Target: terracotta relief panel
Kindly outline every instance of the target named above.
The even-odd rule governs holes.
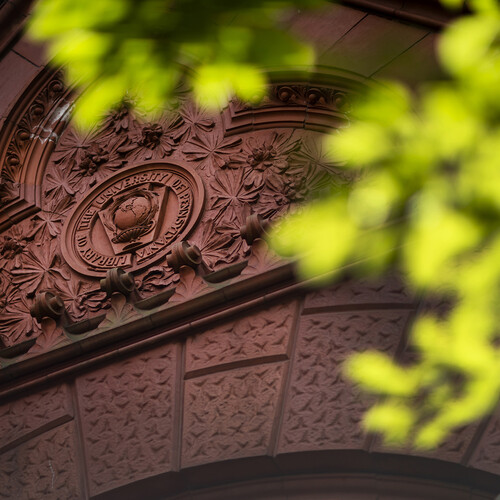
[[[60,385],[19,399],[0,406],[0,450],[10,447],[15,446],[16,442],[30,438],[42,432],[49,426],[54,426],[73,417],[73,411],[70,397],[69,388],[65,385]]]
[[[186,342],[186,374],[207,368],[220,366],[219,371],[224,367],[219,365],[275,355],[287,355],[291,331],[297,309],[297,301],[291,301],[287,303],[276,305],[270,308],[258,310],[233,321],[215,327],[188,338]]]
[[[286,398],[284,416],[278,448],[279,453],[321,449],[329,449],[362,448],[366,437],[360,425],[363,412],[368,407],[369,399],[362,398],[342,376],[342,363],[352,351],[364,351],[371,348],[394,354],[409,315],[407,311],[371,310],[366,311],[322,314],[301,317],[295,356],[293,360],[290,386]]]
[[[286,123],[260,126],[237,136],[228,135],[224,114],[210,114],[197,108],[181,94],[179,108],[150,123],[136,115],[131,104],[126,102],[109,114],[99,128],[82,134],[70,125],[61,134],[64,104],[68,105],[68,93],[56,75],[42,90],[36,104],[27,111],[39,124],[43,114],[54,108],[61,111],[57,130],[50,139],[52,149],[43,152],[44,162],[31,163],[19,154],[3,168],[0,192],[16,198],[12,166],[18,157],[28,175],[36,177],[38,213],[24,215],[21,221],[0,234],[0,346],[10,347],[40,333],[39,325],[30,318],[29,309],[36,294],[48,290],[61,295],[72,321],[95,315],[108,305],[99,289],[99,280],[109,268],[119,266],[133,272],[140,293],[145,297],[161,291],[178,280],[164,258],[176,241],[187,239],[201,250],[203,271],[209,272],[248,258],[252,250],[240,233],[248,215],[256,213],[270,220],[280,217],[309,198],[349,182],[349,174],[327,159],[321,143],[322,134]],[[264,112],[296,109],[294,113],[304,117],[308,109],[341,117],[347,90],[305,85],[279,85],[271,88]],[[25,146],[30,137],[23,132],[15,140]]]
[[[75,442],[75,431],[73,422],[68,422],[0,455],[0,498],[8,500],[39,500],[43,498],[49,498],[53,500],[77,500],[83,497],[80,484],[81,480]]]
[[[183,430],[182,445],[182,468],[205,463],[266,454],[270,442],[271,432],[276,411],[284,367],[282,363],[273,363],[247,368],[242,368],[188,380],[185,384]]]
[[[340,282],[326,289],[322,289],[313,291],[306,296],[305,308],[325,307],[355,304],[378,304],[382,303],[412,304],[415,300],[410,291],[406,289],[401,278],[394,275],[390,275],[378,280],[372,279],[348,279]]]
[[[95,494],[153,475],[171,470],[173,461],[173,423],[175,408],[176,345],[171,344],[111,365],[83,376],[77,380],[77,386],[91,494]]]

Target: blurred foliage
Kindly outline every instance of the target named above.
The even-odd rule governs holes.
[[[349,359],[345,368],[347,375],[363,389],[378,396],[378,402],[365,414],[364,424],[367,430],[382,433],[388,444],[411,443],[420,448],[431,448],[440,444],[451,431],[485,415],[496,406],[500,393],[500,4],[495,0],[470,0],[471,14],[457,19],[445,30],[440,41],[439,57],[449,79],[423,85],[414,93],[399,84],[387,83],[374,89],[353,107],[351,125],[326,139],[332,157],[358,173],[350,189],[310,205],[275,228],[270,240],[281,254],[299,256],[298,270],[305,277],[330,278],[348,265],[364,273],[375,273],[397,266],[407,278],[410,287],[417,293],[446,296],[453,305],[446,314],[431,311],[420,315],[413,327],[410,339],[415,355],[414,363],[399,364],[386,354],[374,352],[361,353]],[[445,0],[449,7],[462,7],[461,0]]]
[[[83,126],[90,126],[111,107],[127,96],[132,97],[138,108],[148,113],[154,113],[172,99],[176,89],[186,83],[193,88],[199,102],[209,107],[221,107],[235,94],[246,101],[257,101],[263,96],[266,80],[262,67],[292,64],[296,66],[313,64],[314,51],[308,46],[299,42],[282,28],[287,16],[298,9],[320,5],[321,0],[100,0],[41,0],[36,3],[29,24],[29,34],[36,39],[50,42],[50,55],[56,63],[66,66],[66,75],[70,83],[85,87],[86,91],[76,103],[75,120]]]

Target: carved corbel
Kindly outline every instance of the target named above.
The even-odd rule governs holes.
[[[135,290],[135,282],[133,277],[130,273],[126,273],[122,268],[114,268],[107,271],[106,278],[100,280],[100,289],[105,292],[107,297],[111,297],[115,292],[127,297],[131,296]]]
[[[126,273],[122,268],[114,268],[107,271],[106,278],[100,280],[100,289],[105,292],[107,296],[111,298],[111,307],[103,321],[99,324],[99,328],[112,328],[140,317],[130,302],[135,302],[140,299],[135,287],[135,282],[131,273]]]
[[[173,244],[171,252],[166,256],[167,263],[175,272],[179,272],[182,267],[186,266],[196,270],[202,263],[202,253],[196,245],[191,245],[187,240]]]
[[[255,240],[265,235],[269,226],[269,221],[265,219],[257,213],[254,213],[246,218],[245,224],[241,227],[240,232],[241,237],[246,241],[248,245],[252,245]]]
[[[69,317],[66,311],[64,303],[60,296],[52,292],[46,291],[38,293],[35,297],[33,304],[30,309],[30,313],[40,324],[42,332],[36,339],[35,344],[30,348],[29,353],[35,353],[49,350],[69,342],[69,341],[64,335],[61,325],[70,323]]]
[[[34,302],[30,309],[30,313],[40,324],[44,318],[50,318],[58,322],[63,316],[65,312],[65,306],[63,300],[56,294],[47,291],[39,293],[35,296]]]

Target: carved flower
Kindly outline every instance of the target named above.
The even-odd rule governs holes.
[[[135,145],[126,146],[119,149],[129,153],[129,159],[137,160],[138,159],[160,159],[171,155],[177,145],[177,135],[179,127],[182,125],[183,121],[180,116],[176,116],[173,120],[163,119],[156,123],[146,124],[137,132],[134,138]]]
[[[300,140],[293,138],[294,132],[287,134],[279,134],[275,132],[272,134],[271,138],[264,141],[254,137],[248,139],[244,149],[245,162],[251,169],[248,178],[256,184],[262,184],[270,176],[282,175],[288,169],[288,158],[291,153],[300,147]]]
[[[56,165],[46,174],[44,181],[45,195],[50,199],[56,202],[75,195],[74,187],[80,177],[77,173],[69,171],[63,171],[60,166]]]
[[[109,155],[107,151],[102,147],[97,144],[93,143],[84,151],[83,157],[76,165],[77,169],[85,176],[92,176],[98,169],[102,164],[106,163],[109,159]]]
[[[217,220],[222,216],[227,221],[234,220],[245,204],[255,203],[259,196],[259,187],[249,183],[245,183],[245,178],[247,174],[242,168],[238,170],[233,170],[217,171],[215,174],[215,181],[212,186],[214,192],[210,208],[218,211],[213,220]]]
[[[55,287],[63,300],[70,315],[73,320],[78,320],[88,313],[88,308],[85,299],[88,285],[80,280],[75,279],[71,279],[67,281],[58,280],[55,284]]]
[[[18,226],[13,226],[8,233],[0,237],[0,264],[2,268],[9,270],[13,267],[18,269],[21,265],[21,256],[25,250],[27,243],[27,239],[23,234],[23,230]]]
[[[281,176],[271,176],[266,180],[266,184],[260,195],[259,213],[265,217],[270,219],[287,211],[290,205],[290,201],[288,189],[285,179]]]
[[[200,110],[192,103],[189,103],[180,110],[180,112],[184,122],[180,131],[176,137],[179,141],[182,137],[187,140],[195,136],[201,136],[213,130],[215,123],[213,119],[207,116],[204,112]]]
[[[314,136],[310,136],[304,138],[299,149],[293,151],[289,158],[289,167],[287,172],[292,175],[298,175],[305,170],[317,169],[332,174],[339,182],[343,184],[349,180],[349,171],[330,161],[322,145],[322,140]]]
[[[241,211],[237,215],[235,219],[228,224],[224,224],[218,227],[218,231],[222,237],[228,238],[231,242],[230,246],[227,248],[224,263],[231,263],[241,259],[248,255],[250,248],[245,240],[241,235],[240,231],[243,226],[248,215],[250,215],[252,211],[248,205],[245,205]]]
[[[228,262],[228,256],[232,253],[231,248],[233,241],[232,235],[222,233],[213,220],[209,220],[203,224],[198,233],[191,240],[200,250],[203,257],[203,261],[211,271],[220,263],[224,263]]]
[[[26,340],[32,335],[34,331],[38,329],[29,310],[29,305],[23,296],[16,287],[9,287],[5,290],[0,292],[0,338],[3,342],[5,346],[11,346],[22,341]]]
[[[172,283],[174,279],[178,279],[178,277],[171,268],[167,268],[160,266],[150,268],[141,278],[136,280],[137,288],[139,292],[148,294],[153,292],[157,292],[158,290],[166,287]]]
[[[109,137],[98,136],[94,130],[83,136],[71,129],[63,136],[54,157],[55,164],[60,166],[64,172],[58,172],[56,168],[51,172],[51,176],[48,180],[48,192],[54,197],[61,195],[64,189],[70,196],[75,191],[85,192],[91,186],[106,176],[104,168],[112,170],[123,167],[124,161],[118,150],[128,138],[119,137],[114,141]],[[57,181],[63,179],[65,176],[67,180],[61,183],[61,187],[57,188]]]
[[[88,311],[95,312],[100,312],[105,309],[107,309],[111,306],[107,300],[106,293],[99,289],[95,289],[78,296],[78,302],[80,306],[85,307]]]
[[[62,263],[59,255],[55,253],[56,244],[55,240],[51,240],[50,243],[44,245],[36,244],[32,245],[25,250],[21,256],[21,263],[20,268],[12,270],[13,278],[13,283],[19,286],[28,296],[32,296],[38,290],[52,288],[54,284],[57,280],[70,280],[70,275],[68,271]]]
[[[109,113],[105,119],[101,128],[102,131],[101,136],[118,135],[124,132],[127,133],[135,126],[136,122],[135,118],[132,112],[133,104],[130,100],[124,100],[117,108]]]
[[[44,241],[49,236],[53,238],[60,234],[61,229],[62,219],[58,213],[54,212],[43,211],[36,214],[32,219],[31,231],[28,234],[28,238]]]
[[[63,135],[59,142],[56,150],[53,155],[54,162],[59,165],[64,169],[68,171],[74,168],[75,164],[80,163],[84,158],[87,150],[91,145],[95,139],[95,131],[90,131],[89,133],[81,135],[72,128],[69,128]]]
[[[80,162],[76,163],[74,170],[79,176],[77,183],[80,192],[85,192],[92,186],[107,176],[104,168],[114,170],[122,167],[125,162],[119,155],[118,150],[111,153],[105,148],[96,143],[92,143],[85,152]]]
[[[266,179],[264,187],[261,193],[260,200],[264,210],[262,214],[271,218],[286,212],[291,204],[301,203],[319,196],[330,191],[335,184],[334,179],[330,174],[313,165],[308,165],[299,174],[293,175],[286,174],[278,176],[270,176]]]
[[[253,137],[249,139],[245,150],[248,154],[247,159],[248,164],[255,170],[264,171],[272,169],[276,172],[282,173],[288,168],[288,155],[299,148],[300,144],[300,140],[292,140],[293,132],[287,135],[274,132],[271,139],[262,142]]]
[[[214,171],[214,167],[221,168],[227,166],[230,161],[230,156],[239,154],[241,150],[240,146],[241,142],[241,138],[233,138],[235,137],[223,138],[222,136],[214,134],[207,134],[202,137],[195,136],[187,142],[183,151],[189,161],[200,161],[199,166],[202,170],[208,165]]]

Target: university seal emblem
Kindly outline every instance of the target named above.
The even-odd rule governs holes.
[[[73,211],[63,232],[62,251],[64,258],[75,271],[90,276],[102,276],[111,268],[120,267],[129,271],[138,270],[157,261],[166,255],[170,249],[171,244],[186,237],[197,221],[203,206],[204,194],[202,182],[196,174],[186,167],[171,163],[154,161],[147,162],[124,170],[105,181],[87,194]]]

